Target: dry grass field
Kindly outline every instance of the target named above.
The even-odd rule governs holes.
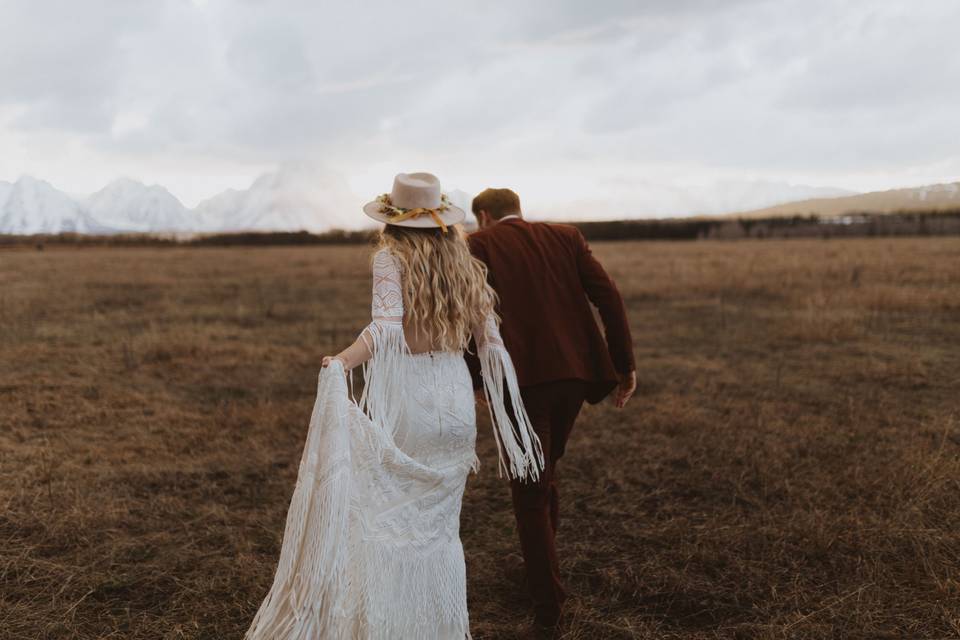
[[[709,639],[948,638],[960,637],[960,238],[599,244],[594,248],[619,283],[630,310],[639,367],[640,393],[623,413],[604,403],[583,413],[560,471],[565,511],[560,536],[562,568],[574,596],[568,640],[607,638]],[[15,250],[0,252],[0,639],[240,639],[271,580],[322,356],[345,344],[368,321],[370,284],[365,247]],[[527,600],[502,574],[502,557],[517,550],[507,489],[497,476],[489,422],[479,424],[482,470],[468,485],[462,519],[475,638],[513,638],[526,620]]]

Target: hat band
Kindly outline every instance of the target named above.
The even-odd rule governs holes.
[[[390,223],[396,223],[406,220],[419,218],[420,216],[429,215],[440,228],[445,235],[448,231],[448,228],[441,218],[439,214],[450,209],[450,202],[445,193],[441,195],[441,203],[439,207],[435,208],[422,208],[406,209],[399,207],[393,205],[389,194],[383,194],[376,199],[380,206],[380,213],[386,215]]]

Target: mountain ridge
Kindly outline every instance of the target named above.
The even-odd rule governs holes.
[[[28,176],[22,176],[12,183],[5,183],[0,193],[0,230],[14,229],[18,233],[23,234],[75,232],[80,233],[97,233],[103,231],[102,227],[92,219],[82,206],[65,193],[55,188],[48,182]]]
[[[192,212],[165,188],[159,185],[148,185],[132,179],[123,177],[113,181],[98,191],[83,199],[82,202],[89,214],[106,228],[132,232],[166,232],[181,231],[193,224]]]
[[[816,215],[823,217],[833,217],[859,213],[892,213],[902,211],[907,211],[960,209],[960,181],[956,182],[940,183],[916,187],[900,188],[829,198],[813,198],[719,216],[726,218],[762,218]]]
[[[247,189],[227,189],[188,208],[162,185],[148,184],[126,177],[118,178],[87,197],[74,198],[43,180],[23,175],[14,182],[0,181],[0,234],[25,235],[71,232],[98,235],[125,233],[201,233],[295,231],[324,232],[333,229],[356,229],[371,225],[359,212],[360,203],[339,176],[306,163],[289,163],[255,178]],[[781,217],[797,215],[841,216],[848,213],[960,208],[960,182],[955,182],[856,194],[802,199],[734,213],[702,214],[695,217],[722,219]],[[715,198],[725,204],[776,200],[778,192],[775,183],[760,181],[731,182],[718,185],[720,192]],[[794,192],[833,193],[845,190],[783,183]],[[455,188],[449,194],[468,212],[471,196]],[[707,195],[696,191],[686,194],[701,202]]]
[[[276,171],[265,173],[256,178],[247,189],[229,189],[188,208],[162,185],[145,183],[126,177],[119,178],[86,197],[74,198],[45,181],[25,175],[12,182],[0,181],[0,233],[16,235],[52,234],[67,232],[87,234],[148,233],[209,233],[243,231],[299,231],[324,232],[335,228],[350,229],[363,225],[365,218],[352,214],[357,209],[345,184],[334,175],[307,164],[285,164]]]

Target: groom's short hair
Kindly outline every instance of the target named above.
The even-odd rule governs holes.
[[[487,188],[473,199],[471,206],[474,215],[478,215],[481,210],[485,211],[493,218],[498,220],[508,215],[521,213],[520,200],[518,195],[512,190],[505,188]]]

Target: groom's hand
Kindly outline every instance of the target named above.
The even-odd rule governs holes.
[[[617,408],[622,409],[630,399],[635,392],[637,387],[637,380],[635,369],[628,374],[620,374],[620,381],[617,390],[615,402]]]
[[[483,388],[474,390],[475,400],[478,406],[485,407],[487,403],[485,392]]]

